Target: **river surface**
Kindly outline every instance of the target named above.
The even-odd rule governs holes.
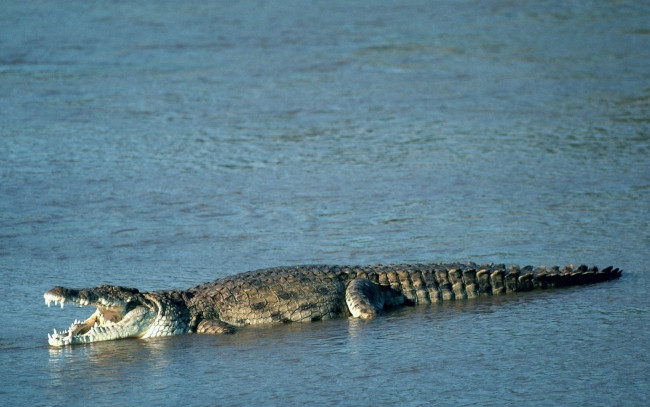
[[[103,406],[140,405],[243,406],[264,405],[647,406],[650,398],[650,38],[648,2],[629,1],[235,1],[1,1],[0,7],[0,405]],[[44,307],[42,293],[55,285],[82,287],[104,283],[133,286],[143,290],[183,288],[243,271],[281,265],[322,263],[357,264],[444,261],[519,264],[612,264],[625,270],[621,280],[597,285],[399,310],[374,321],[339,320],[243,330],[231,336],[192,335],[148,340],[126,340],[53,350],[47,346],[47,333],[90,315],[92,309]]]

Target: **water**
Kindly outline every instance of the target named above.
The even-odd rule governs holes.
[[[296,0],[284,2],[110,2],[3,2],[0,6],[0,320],[1,404],[61,405],[154,403],[161,405],[395,405],[647,405],[650,380],[648,293],[650,108],[648,6],[639,2],[514,2],[487,1],[313,2]],[[194,336],[103,343],[66,349],[48,349],[45,333],[89,314],[87,309],[46,309],[41,293],[55,285],[90,286],[105,283],[128,285],[143,289],[184,288],[219,277],[262,267],[303,263],[351,264],[466,260],[523,264],[613,264],[626,270],[622,280],[589,287],[404,310],[370,322],[344,320],[241,331],[228,337]]]

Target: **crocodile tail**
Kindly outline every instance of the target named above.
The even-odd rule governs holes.
[[[623,271],[612,266],[599,270],[596,266],[590,267],[583,265],[578,266],[568,265],[561,268],[556,266],[550,267],[543,266],[536,268],[528,266],[522,268],[516,266],[493,265],[489,267],[481,267],[477,270],[469,268],[461,271],[449,271],[450,278],[455,273],[462,273],[462,285],[457,277],[457,283],[452,286],[454,294],[469,298],[484,295],[495,295],[513,292],[519,292],[551,288],[597,283],[619,278]]]
[[[535,285],[535,288],[540,288],[557,287],[589,284],[601,282],[619,278],[622,273],[621,269],[610,266],[602,270],[598,270],[596,266],[589,268],[584,265],[579,266],[575,269],[571,264],[558,271],[554,269],[550,272],[546,271],[542,269],[534,275],[532,281]]]
[[[382,270],[377,277],[379,285],[390,287],[390,291],[403,296],[403,301],[396,301],[396,304],[407,303],[428,303],[477,297],[560,287],[596,283],[615,279],[621,276],[622,270],[611,266],[601,270],[596,267],[566,265],[562,268],[558,267],[506,266],[502,264],[478,265],[472,263],[466,264],[398,265],[395,270]]]

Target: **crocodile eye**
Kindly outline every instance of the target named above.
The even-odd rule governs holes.
[[[125,306],[125,313],[127,313],[133,310],[137,307],[137,303],[132,301],[129,301]]]

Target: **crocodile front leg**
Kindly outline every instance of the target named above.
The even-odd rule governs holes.
[[[198,325],[196,329],[196,333],[211,334],[230,334],[235,332],[235,328],[228,324],[221,321],[215,320],[201,320]]]

